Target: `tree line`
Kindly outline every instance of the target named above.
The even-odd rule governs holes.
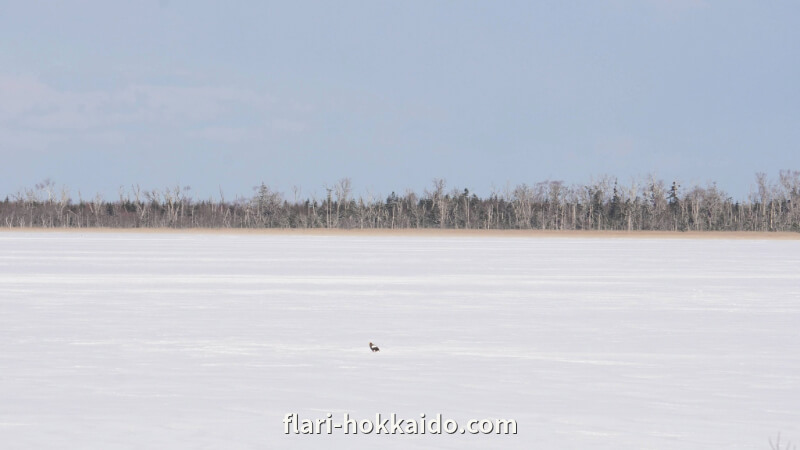
[[[771,180],[763,173],[756,174],[755,186],[745,200],[735,200],[714,184],[686,187],[674,182],[668,185],[654,177],[622,186],[614,177],[605,177],[587,184],[568,185],[560,181],[548,181],[514,186],[480,197],[466,189],[448,188],[444,179],[436,179],[420,194],[408,189],[401,194],[393,192],[386,197],[354,195],[350,179],[345,178],[326,188],[324,196],[302,198],[296,188],[292,200],[263,183],[255,188],[252,197],[239,197],[227,202],[225,198],[202,200],[192,198],[189,187],[143,190],[137,186],[120,189],[118,199],[108,201],[98,194],[93,199],[72,199],[66,187],[58,188],[52,180],[46,180],[32,188],[22,190],[0,202],[0,226],[11,227],[74,228],[326,228],[353,229],[403,229],[426,228],[459,229],[621,230],[706,231],[800,231],[800,171],[780,171],[777,180]]]

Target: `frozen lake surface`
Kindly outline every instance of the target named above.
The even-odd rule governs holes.
[[[304,448],[735,449],[769,449],[769,437],[800,443],[800,241],[268,235],[89,233],[11,233],[0,233],[0,440],[3,448],[157,449],[204,448],[268,449]],[[302,418],[339,420],[345,411],[354,419],[374,419],[376,412],[411,419],[439,414],[464,426],[469,419],[515,419],[517,435],[346,435],[340,430],[320,435],[284,435],[284,415],[295,412]],[[369,352],[370,340],[381,346],[381,353]]]

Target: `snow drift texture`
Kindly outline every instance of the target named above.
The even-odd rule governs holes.
[[[800,441],[800,241],[270,236],[247,235],[3,233],[0,240],[0,440],[5,448],[404,448],[767,449],[769,436]],[[415,419],[422,413],[459,420],[491,418],[516,419],[517,436],[428,435],[284,435],[282,418],[293,411],[303,418],[324,418],[327,413],[369,419],[380,413]],[[370,340],[382,348],[379,354],[368,350]]]

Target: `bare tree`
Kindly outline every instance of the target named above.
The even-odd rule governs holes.
[[[501,191],[493,188],[489,197],[481,198],[466,189],[447,189],[444,179],[434,179],[432,185],[420,196],[408,189],[401,196],[393,192],[387,197],[373,194],[370,190],[354,199],[350,179],[344,178],[332,187],[326,187],[326,195],[321,201],[313,194],[304,199],[296,186],[291,203],[264,183],[255,187],[253,197],[227,201],[221,189],[218,201],[211,197],[206,201],[194,200],[189,186],[175,186],[147,191],[135,184],[127,191],[121,186],[117,200],[105,201],[100,193],[87,202],[78,190],[78,202],[73,204],[67,187],[57,188],[52,180],[47,179],[30,189],[22,189],[0,201],[0,224],[7,227],[251,227],[409,228],[564,229],[674,230],[743,230],[800,231],[800,171],[781,171],[777,182],[772,183],[765,174],[758,174],[750,194],[744,201],[734,200],[714,183],[683,189],[675,181],[669,190],[654,176],[622,187],[614,177],[604,177],[587,185],[566,185],[556,180],[508,187]]]

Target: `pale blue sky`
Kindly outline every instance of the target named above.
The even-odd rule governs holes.
[[[99,191],[113,199],[120,185],[140,184],[144,189],[190,184],[196,197],[248,195],[262,181],[291,196],[292,186],[301,186],[303,195],[324,192],[323,186],[349,176],[357,193],[423,190],[436,176],[484,195],[493,187],[550,179],[584,183],[608,173],[624,182],[651,174],[688,185],[713,181],[736,197],[744,198],[758,170],[775,177],[780,169],[800,169],[800,1],[638,0],[550,1],[255,1],[217,2],[180,0],[27,2],[0,0],[0,195],[11,194],[48,177],[88,197]]]

